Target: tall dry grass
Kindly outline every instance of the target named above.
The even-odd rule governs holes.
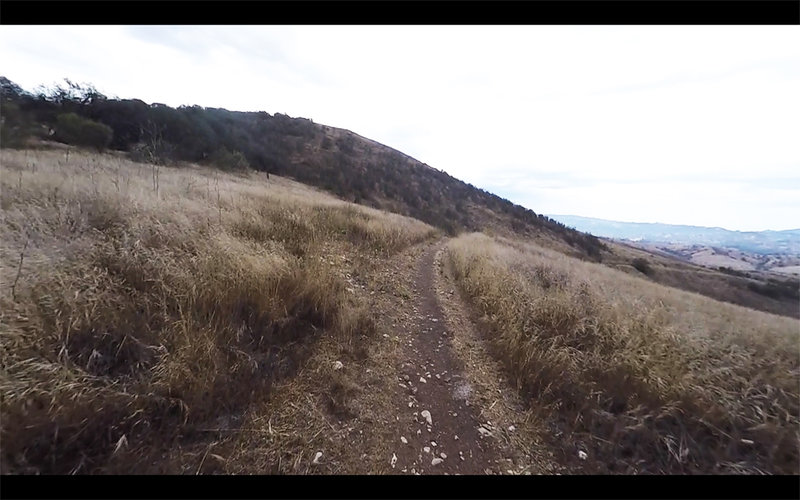
[[[239,413],[268,397],[272,382],[292,375],[313,348],[315,337],[332,336],[345,343],[358,342],[374,328],[368,309],[350,291],[344,278],[330,262],[348,254],[380,259],[434,234],[432,227],[414,220],[350,204],[288,180],[252,173],[233,175],[193,166],[167,168],[130,162],[120,156],[91,154],[79,151],[2,151],[0,158],[0,351],[2,473],[57,473],[130,472],[152,470],[164,452],[216,417]]]
[[[587,453],[595,473],[797,473],[800,436],[800,321],[757,311],[655,284],[597,264],[583,262],[534,245],[471,233],[449,242],[446,260],[465,297],[477,311],[494,354],[502,361],[516,385],[533,407],[542,407],[542,416],[570,445],[569,457],[577,455],[576,447]]]

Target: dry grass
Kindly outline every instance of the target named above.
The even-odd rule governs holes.
[[[359,272],[353,279],[353,287],[363,292],[376,323],[377,334],[374,340],[361,343],[364,349],[355,351],[332,337],[321,339],[320,344],[298,375],[275,388],[269,400],[251,409],[245,417],[242,427],[256,431],[221,434],[211,452],[225,458],[224,463],[214,460],[206,460],[204,470],[240,474],[265,472],[299,474],[381,474],[398,473],[391,466],[391,458],[399,442],[397,402],[403,399],[403,393],[396,384],[398,367],[405,361],[403,345],[397,335],[396,325],[409,320],[401,293],[411,285],[414,276],[405,269],[413,267],[422,249],[419,244],[397,253],[390,260],[353,262]],[[199,463],[205,450],[198,447],[194,463]],[[340,370],[333,369],[336,361],[344,362]],[[317,463],[312,462],[318,452],[323,453]]]
[[[367,308],[332,262],[346,254],[381,259],[434,235],[434,229],[418,221],[346,203],[288,180],[254,173],[231,175],[193,166],[167,168],[129,162],[120,156],[91,154],[79,151],[2,151],[0,173],[0,308],[2,473],[71,473],[160,471],[175,472],[165,450],[178,449],[221,417],[242,414],[268,400],[271,385],[291,377],[313,353],[317,338],[335,339],[337,344],[358,347],[375,329]]]
[[[539,407],[563,439],[589,454],[588,469],[598,472],[627,473],[797,473],[798,467],[800,384],[800,323],[796,320],[756,311],[655,284],[600,265],[580,261],[534,245],[471,234],[450,241],[446,260],[456,280],[481,319],[494,354],[502,361],[511,379],[533,407]]]
[[[451,266],[445,266],[443,260],[444,252],[440,251],[436,257],[436,286],[437,298],[443,310],[452,348],[463,367],[461,374],[471,387],[470,401],[482,423],[493,431],[493,438],[502,450],[503,462],[498,463],[499,471],[506,474],[524,475],[566,473],[553,458],[553,452],[544,441],[540,431],[542,426],[541,415],[524,403],[518,391],[510,388],[505,376],[503,367],[499,360],[492,356],[478,329],[471,319],[451,274]]]

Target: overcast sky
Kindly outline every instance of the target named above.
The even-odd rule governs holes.
[[[795,26],[427,26],[282,26],[0,26],[0,73],[28,90],[67,79],[94,84],[103,94],[177,106],[186,104],[246,111],[279,112],[354,131],[540,213],[581,215],[615,220],[715,226],[741,230],[800,228],[800,30]]]

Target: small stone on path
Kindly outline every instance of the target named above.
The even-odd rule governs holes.
[[[431,414],[428,410],[424,410],[421,412],[421,416],[427,420],[428,425],[432,425],[432,418]]]

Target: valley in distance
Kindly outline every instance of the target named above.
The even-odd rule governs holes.
[[[632,223],[569,215],[548,215],[554,219],[576,229],[599,237],[610,238],[657,253],[673,256],[706,267],[742,271],[771,272],[781,275],[800,276],[800,229],[753,231],[733,231],[721,228],[653,223]]]

